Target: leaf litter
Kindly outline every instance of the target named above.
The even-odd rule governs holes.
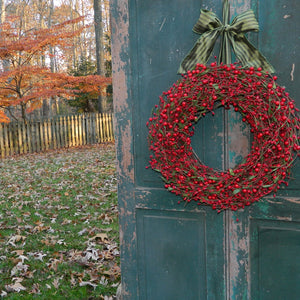
[[[115,153],[113,144],[102,144],[77,148],[50,151],[40,154],[32,154],[7,158],[0,160],[0,291],[0,298],[11,299],[18,299],[17,295],[25,299],[49,299],[115,299],[116,290],[120,283],[117,194],[117,184],[115,164]]]

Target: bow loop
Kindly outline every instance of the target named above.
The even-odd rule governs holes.
[[[185,73],[189,70],[195,67],[197,63],[205,64],[208,60],[211,54],[216,41],[221,33],[222,38],[219,57],[220,61],[226,64],[231,63],[231,55],[230,44],[235,55],[241,62],[243,66],[248,66],[260,67],[265,71],[273,73],[274,69],[266,59],[247,39],[244,34],[250,31],[259,31],[259,25],[252,10],[248,10],[235,17],[229,26],[229,7],[228,0],[224,0],[223,5],[223,16],[224,24],[219,20],[215,13],[207,10],[201,10],[200,16],[193,28],[194,32],[201,35],[191,50],[182,62],[178,70],[178,73]]]
[[[193,30],[195,33],[200,34],[204,33],[205,32],[213,30],[222,26],[222,23],[218,18],[215,13],[212,12],[207,10],[202,9],[200,15],[200,16],[196,24],[194,25]]]
[[[259,25],[252,10],[247,10],[234,18],[230,26],[231,30],[235,31],[238,33],[245,33],[249,31],[253,31],[258,32],[259,30]]]

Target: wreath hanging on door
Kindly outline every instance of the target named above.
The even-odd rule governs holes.
[[[226,209],[236,210],[249,205],[267,194],[276,192],[282,183],[288,185],[287,179],[290,175],[292,165],[300,150],[299,139],[300,119],[297,115],[298,110],[294,102],[284,88],[276,84],[276,76],[269,76],[274,70],[262,55],[245,39],[244,32],[251,30],[258,30],[258,25],[252,11],[248,11],[238,16],[228,26],[229,12],[229,3],[225,0],[223,8],[224,26],[218,19],[215,14],[209,11],[202,10],[199,20],[194,27],[194,31],[202,34],[193,48],[183,61],[179,69],[179,73],[184,73],[181,78],[166,92],[161,95],[159,105],[156,105],[154,111],[147,124],[149,131],[148,139],[150,150],[154,153],[150,157],[150,164],[151,168],[161,173],[167,189],[176,195],[180,195],[185,202],[195,201],[199,204],[211,205],[213,209],[220,211]],[[253,136],[251,151],[236,168],[221,172],[217,171],[203,164],[192,149],[191,138],[194,133],[194,125],[208,113],[214,114],[214,110],[221,106],[227,109],[232,108],[241,114],[244,122],[250,125]],[[209,58],[215,41],[221,33],[222,39],[219,64],[213,62],[208,68],[205,64]],[[230,63],[230,44],[244,67]]]

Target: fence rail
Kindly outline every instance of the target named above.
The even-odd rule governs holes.
[[[84,114],[69,116],[60,116],[50,119],[39,120],[23,122],[0,123],[0,152],[1,158],[17,154],[20,154],[46,151],[50,149],[54,149],[107,142],[114,141],[113,124],[113,119],[112,114],[94,114]]]

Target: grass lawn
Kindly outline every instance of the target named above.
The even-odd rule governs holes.
[[[9,299],[115,299],[116,290],[120,280],[116,174],[114,144],[108,144],[52,151],[41,154],[33,154],[0,160],[0,298]]]

